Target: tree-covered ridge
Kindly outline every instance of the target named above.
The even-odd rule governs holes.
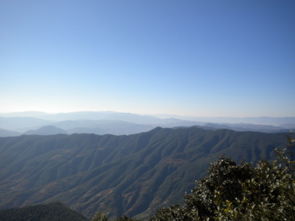
[[[207,176],[197,182],[191,193],[187,194],[183,205],[176,205],[160,209],[148,220],[153,221],[255,221],[259,220],[268,221],[290,221],[295,220],[295,177],[294,162],[292,156],[287,156],[285,150],[277,150],[278,156],[278,160],[270,161],[261,161],[255,165],[245,162],[238,164],[232,160],[227,158],[222,158],[212,164],[209,169]],[[99,213],[93,217],[92,221],[106,221],[109,219],[103,214]],[[116,219],[119,220],[127,220],[129,221],[136,220],[126,217]],[[293,144],[288,146],[290,151],[295,145]]]
[[[160,209],[148,220],[153,221],[248,221],[256,220],[275,221],[283,220],[288,221],[294,220],[295,214],[295,180],[292,162],[287,157],[282,160],[269,162],[265,161],[259,162],[256,166],[246,163],[239,164],[227,158],[222,158],[211,165],[209,171],[208,175],[196,183],[196,185],[191,192],[185,196],[184,205],[176,205]],[[0,220],[11,221],[87,221],[87,219],[74,211],[67,208],[58,202],[46,205],[40,205],[16,209],[11,209],[0,211]],[[98,212],[90,221],[106,221],[110,220],[104,213]],[[111,220],[116,221],[136,221],[136,219],[123,216]]]
[[[0,138],[0,190],[0,207],[5,208],[17,207],[39,203],[44,203],[52,201],[60,201],[89,217],[99,211],[105,212],[112,217],[124,215],[142,217],[147,217],[158,208],[182,202],[183,193],[190,190],[194,185],[194,180],[204,176],[210,163],[217,159],[221,155],[227,156],[238,162],[242,160],[249,162],[255,162],[261,159],[271,159],[274,147],[286,144],[286,134],[269,134],[250,132],[236,132],[228,130],[205,130],[197,127],[168,129],[158,128],[149,132],[127,136],[114,136],[110,135],[100,136],[88,134],[41,136],[25,136],[6,138]]]

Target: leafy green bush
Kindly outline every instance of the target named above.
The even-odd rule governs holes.
[[[261,161],[255,166],[248,163],[243,163],[239,165],[230,159],[222,158],[218,161],[212,164],[209,170],[208,176],[198,182],[192,192],[185,197],[185,204],[182,206],[173,206],[161,209],[150,219],[153,221],[178,221],[182,220],[193,221],[204,220],[209,221],[213,220],[224,221],[228,220],[235,221],[244,221],[259,220],[270,221],[295,220],[295,182],[292,167],[292,161],[286,156],[285,151],[278,151],[279,159],[271,162]]]

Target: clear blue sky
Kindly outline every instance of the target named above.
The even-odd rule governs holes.
[[[201,0],[68,0],[0,0],[0,112],[35,110],[50,112],[58,112],[88,110],[107,110],[151,114],[161,113],[200,116],[295,116],[295,1],[291,0]]]

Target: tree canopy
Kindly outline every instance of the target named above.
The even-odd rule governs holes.
[[[161,209],[150,219],[153,221],[165,221],[169,220],[178,221],[182,220],[193,221],[204,220],[209,221],[213,220],[224,221],[244,221],[259,220],[270,221],[295,220],[295,185],[293,161],[290,157],[294,146],[294,142],[290,142],[288,146],[288,150],[277,149],[278,159],[270,162],[262,161],[254,166],[248,163],[242,163],[239,165],[230,159],[222,158],[211,165],[208,175],[196,183],[196,185],[191,192],[185,196],[185,202],[183,206],[177,205]]]

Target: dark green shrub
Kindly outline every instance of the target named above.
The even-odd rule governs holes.
[[[242,221],[261,220],[270,221],[295,220],[295,182],[292,169],[292,162],[287,156],[283,150],[278,151],[279,160],[269,162],[261,161],[255,166],[248,163],[237,164],[233,161],[229,159],[223,158],[211,165],[208,175],[197,183],[192,192],[185,197],[185,202],[183,206],[174,206],[158,210],[154,217],[151,218],[152,221],[176,221],[185,220],[190,221],[197,220],[218,220],[223,221],[227,220]]]

